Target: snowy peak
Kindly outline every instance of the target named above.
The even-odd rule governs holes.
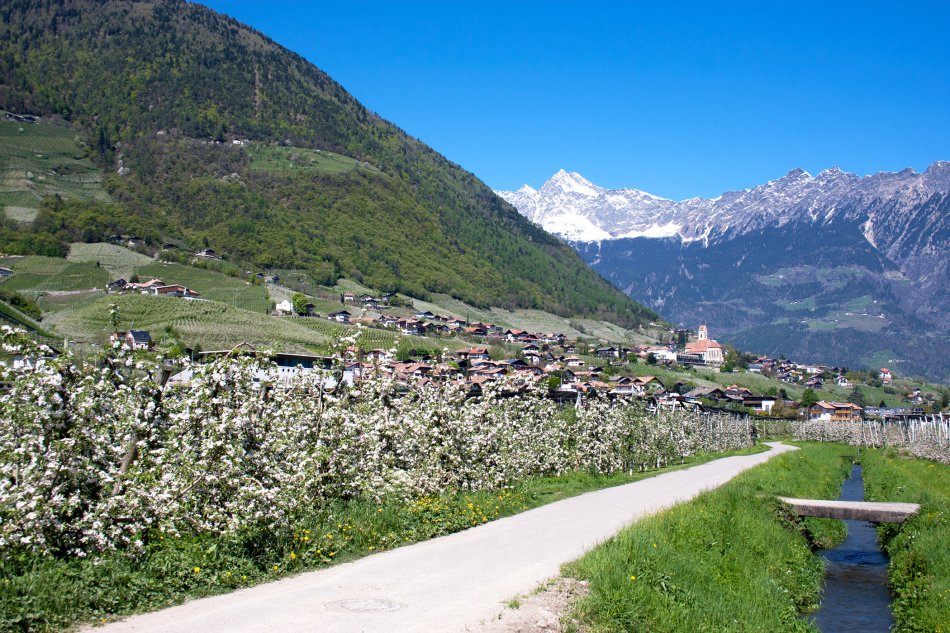
[[[779,179],[741,191],[728,192],[714,199],[694,198],[677,202],[659,197],[637,189],[606,189],[591,182],[578,173],[559,170],[538,191],[526,185],[517,191],[499,191],[495,192],[514,206],[525,216],[548,231],[572,241],[597,241],[630,237],[677,238],[685,242],[699,241],[709,244],[771,226],[781,226],[796,221],[826,223],[838,218],[863,222],[869,227],[876,226],[873,216],[874,200],[897,199],[895,209],[909,208],[934,194],[950,191],[950,162],[940,161],[933,164],[921,175],[908,168],[898,173],[884,172],[862,177],[834,166],[813,176],[803,169],[795,168]],[[878,238],[876,229],[869,240]]]
[[[567,172],[561,169],[553,176],[541,187],[540,192],[550,195],[559,192],[566,194],[574,194],[589,197],[597,197],[602,190],[586,179],[580,174],[576,172]]]

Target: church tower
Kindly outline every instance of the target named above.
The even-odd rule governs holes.
[[[704,324],[700,324],[698,331],[698,340],[701,341],[707,340],[708,338],[707,326]]]

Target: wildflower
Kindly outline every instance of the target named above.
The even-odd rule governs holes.
[[[276,564],[273,565],[273,570],[276,571],[279,569],[279,566]]]
[[[200,573],[201,570],[200,567],[195,566],[193,570],[195,574],[196,573]]]
[[[292,561],[297,559],[295,558],[297,558],[295,553],[293,552],[290,553],[290,558]]]
[[[635,575],[631,575],[630,578],[631,581],[636,581],[636,577]]]

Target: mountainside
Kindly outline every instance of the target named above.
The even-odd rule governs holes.
[[[950,208],[950,162],[936,162],[920,175],[912,170],[861,177],[833,168],[812,176],[797,168],[776,181],[713,199],[666,200],[634,189],[608,190],[594,185],[576,173],[559,172],[538,191],[526,186],[515,192],[497,192],[535,223],[569,240],[591,265],[628,294],[687,326],[706,321],[724,339],[746,349],[850,366],[891,366],[902,371],[947,381],[950,374]]]
[[[322,284],[347,275],[376,287],[424,297],[431,292],[450,293],[474,304],[542,308],[562,314],[600,315],[630,324],[655,317],[594,274],[570,248],[526,221],[473,176],[365,108],[324,72],[256,31],[202,6],[178,1],[122,1],[64,0],[56,2],[14,0],[0,6],[0,108],[71,126],[81,144],[75,151],[89,156],[101,168],[108,199],[46,199],[37,214],[7,211],[0,228],[0,251],[62,254],[69,241],[98,241],[116,233],[140,236],[153,245],[171,240],[187,251],[209,246],[235,262],[254,267],[307,269]]]

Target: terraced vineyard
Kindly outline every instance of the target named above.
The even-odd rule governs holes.
[[[102,343],[107,340],[110,329],[109,305],[113,302],[117,304],[121,320],[119,327],[144,329],[157,332],[171,326],[190,345],[199,345],[205,349],[227,348],[243,342],[265,349],[269,348],[302,351],[319,347],[329,339],[327,335],[295,323],[293,319],[282,319],[209,301],[191,301],[168,297],[134,294],[122,295],[108,295],[75,308],[50,314],[46,321],[64,335],[89,343]]]
[[[266,287],[262,285],[256,285],[215,271],[172,263],[155,262],[138,268],[136,272],[143,281],[151,277],[161,278],[166,284],[180,284],[201,293],[203,299],[223,303],[230,306],[263,314],[270,310],[270,300]]]
[[[43,196],[57,194],[67,198],[107,200],[108,196],[102,186],[102,173],[86,156],[77,132],[63,125],[46,122],[34,124],[0,120],[0,206],[9,218],[23,222],[33,221]]]
[[[84,291],[74,291],[62,293],[52,293],[42,294],[37,297],[37,302],[44,313],[53,312],[57,312],[74,309],[91,302],[104,296],[105,292],[99,289]]]
[[[2,265],[10,268],[15,274],[2,283],[2,287],[31,294],[53,291],[64,291],[85,290],[103,287],[110,279],[109,273],[92,262],[72,262],[65,259],[39,256],[3,258]]]
[[[67,260],[75,262],[97,262],[110,273],[113,279],[123,278],[128,280],[135,272],[136,268],[146,266],[154,262],[153,258],[119,245],[102,242],[98,243],[75,243],[71,244]]]

